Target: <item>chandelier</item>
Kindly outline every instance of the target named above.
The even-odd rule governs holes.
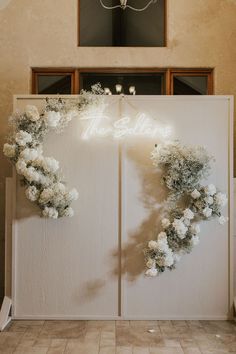
[[[142,8],[136,8],[127,4],[128,0],[120,0],[120,4],[118,5],[112,6],[108,6],[104,5],[103,0],[100,0],[100,2],[103,8],[110,10],[117,9],[115,8],[120,8],[124,10],[127,8],[132,9],[130,10],[138,11],[140,12],[145,10],[152,4],[156,3],[158,1],[156,0],[149,0],[149,2]]]

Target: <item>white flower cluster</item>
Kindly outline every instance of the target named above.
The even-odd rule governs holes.
[[[221,215],[222,208],[226,205],[228,200],[226,195],[221,192],[217,192],[215,185],[211,184],[206,186],[199,188],[199,190],[195,189],[191,194],[191,206],[195,213],[201,214],[204,218],[208,219],[213,216],[218,216],[219,223],[222,225],[229,220],[228,218]]]
[[[154,277],[168,269],[172,270],[183,255],[190,252],[199,242],[200,225],[195,221],[206,220],[213,216],[218,216],[220,224],[224,224],[229,219],[221,215],[221,210],[227,204],[227,199],[226,195],[218,191],[214,185],[210,184],[204,187],[200,185],[200,179],[209,168],[208,163],[210,160],[207,155],[205,150],[200,147],[196,149],[183,147],[178,143],[158,145],[152,153],[152,158],[155,166],[163,169],[163,182],[170,191],[171,201],[169,209],[169,216],[162,219],[161,223],[163,230],[158,235],[156,240],[150,240],[145,251],[146,265],[147,269],[145,275]],[[183,209],[179,208],[177,204],[188,206]]]
[[[181,218],[175,218],[172,222],[167,218],[163,218],[161,221],[162,226],[164,231],[160,232],[157,237],[157,241],[150,240],[148,244],[148,248],[145,250],[146,258],[146,265],[147,269],[146,274],[148,276],[156,276],[160,272],[164,271],[166,267],[170,269],[181,259],[181,253],[178,247],[176,249],[176,241],[178,245],[182,240],[187,239],[185,241],[189,248],[191,248],[199,243],[199,239],[197,235],[200,231],[200,228],[198,224],[191,224],[191,220],[194,219],[194,213],[187,207],[183,212]]]
[[[13,117],[14,131],[10,143],[4,144],[3,151],[5,155],[15,164],[17,173],[23,177],[23,182],[26,187],[25,193],[27,198],[38,205],[42,211],[43,216],[55,219],[63,216],[72,217],[74,212],[70,205],[75,200],[78,198],[78,192],[74,189],[68,191],[59,174],[59,162],[52,157],[43,157],[42,138],[49,129],[61,128],[67,124],[75,115],[74,109],[65,111],[63,104],[60,100],[61,107],[61,111],[49,110],[48,103],[45,111],[40,115],[36,106],[30,105],[26,106],[25,112],[21,114],[17,114]]]

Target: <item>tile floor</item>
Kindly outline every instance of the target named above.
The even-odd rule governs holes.
[[[13,321],[10,325],[4,332],[0,333],[0,353],[31,354],[213,354],[236,353],[236,323],[224,321]],[[152,333],[148,332],[151,328]]]

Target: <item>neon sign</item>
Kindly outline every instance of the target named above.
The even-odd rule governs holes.
[[[107,115],[99,114],[89,115],[81,119],[83,123],[81,138],[85,140],[88,140],[94,137],[105,137],[110,136],[116,139],[123,139],[130,136],[139,136],[155,138],[155,137],[164,138],[168,138],[172,135],[172,130],[170,126],[158,123],[157,121],[149,117],[144,113],[139,113],[132,118],[128,116],[124,116],[119,119],[114,121]]]

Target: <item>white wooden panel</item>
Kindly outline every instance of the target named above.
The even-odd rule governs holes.
[[[119,224],[119,167],[117,142],[108,138],[80,141],[78,121],[74,120],[66,131],[61,136],[49,135],[45,145],[45,153],[59,159],[69,186],[79,188],[80,198],[74,205],[76,213],[74,219],[46,220],[35,215],[36,209],[25,199],[23,189],[17,184],[17,220],[14,224],[13,257],[13,313],[15,318],[80,318],[101,319],[116,318],[122,309],[121,318],[147,319],[156,318],[226,318],[229,306],[228,297],[232,303],[232,275],[229,271],[230,258],[228,228],[231,224],[219,227],[216,220],[202,225],[201,243],[191,254],[183,258],[176,271],[167,272],[156,279],[145,278],[142,249],[147,240],[153,237],[153,232],[158,224],[158,207],[165,197],[155,171],[149,158],[150,152],[158,141],[154,139],[131,139],[122,142],[122,159],[121,202],[122,216]],[[110,113],[114,120],[122,114],[132,116],[139,111],[145,111],[162,123],[171,124],[174,130],[174,137],[187,144],[204,145],[216,158],[216,163],[213,167],[210,180],[230,196],[228,162],[233,158],[228,156],[228,147],[229,97],[156,97],[138,96],[125,98],[118,108],[117,104],[122,98],[107,97]],[[42,105],[42,95],[16,99],[17,107],[23,108],[27,103]],[[122,282],[120,288],[117,251],[119,247],[119,227],[122,227]]]
[[[201,241],[191,254],[183,257],[176,270],[162,274],[156,278],[146,278],[143,273],[143,260],[142,249],[148,239],[154,238],[160,224],[158,219],[159,215],[158,207],[164,199],[164,194],[159,182],[159,178],[149,158],[150,152],[159,141],[150,139],[137,139],[126,145],[123,167],[123,232],[122,239],[123,261],[125,265],[125,273],[123,281],[124,313],[125,318],[140,319],[210,319],[221,319],[227,317],[229,309],[229,225],[220,226],[216,220],[202,223]],[[216,159],[216,163],[212,165],[212,172],[208,180],[230,196],[228,156],[229,140],[228,132],[229,126],[229,98],[217,97],[213,98],[201,97],[194,98],[190,97],[157,97],[135,97],[129,99],[129,103],[124,104],[124,112],[132,116],[136,110],[144,112],[173,127],[173,137],[188,145],[203,145]],[[229,213],[226,207],[225,214]]]
[[[80,139],[81,126],[78,119],[74,119],[63,133],[59,135],[50,133],[44,145],[45,156],[53,156],[59,160],[68,186],[77,188],[80,195],[78,201],[74,202],[75,217],[71,218],[64,218],[57,220],[46,220],[36,215],[37,211],[24,196],[24,189],[17,183],[17,231],[15,243],[15,278],[14,318],[40,317],[47,318],[73,318],[84,317],[88,318],[113,317],[118,314],[118,278],[112,271],[116,261],[112,255],[117,251],[118,239],[118,153],[117,144],[108,139],[104,141],[99,140],[85,141]],[[22,108],[27,104],[31,103],[42,104],[42,99],[32,100],[17,99],[17,106]],[[117,111],[113,105],[112,110]]]

